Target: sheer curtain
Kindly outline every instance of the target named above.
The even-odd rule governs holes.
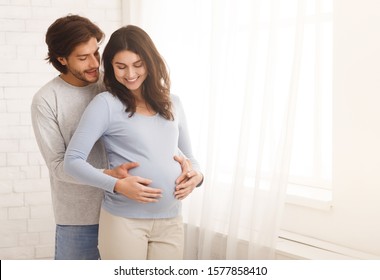
[[[123,0],[123,23],[140,25],[150,34],[170,67],[172,82],[172,92],[180,96],[187,114],[194,151],[203,168],[205,179],[204,185],[184,201],[183,213],[186,226],[186,242],[185,259],[273,259],[275,251],[291,166],[295,121],[297,112],[299,89],[305,79],[302,63],[305,59],[305,42],[304,38],[305,16],[312,7],[313,11],[320,9],[320,1],[302,0],[190,0],[186,1],[166,0]],[[313,89],[319,76],[313,71]],[[318,56],[314,62],[317,66]]]

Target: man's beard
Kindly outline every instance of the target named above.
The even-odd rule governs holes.
[[[94,83],[98,81],[99,77],[99,75],[97,75],[96,79],[94,76],[91,80],[87,78],[85,72],[87,71],[80,72],[73,69],[68,68],[68,70],[73,76],[79,80],[84,82],[87,83]],[[97,70],[98,72],[98,69]]]

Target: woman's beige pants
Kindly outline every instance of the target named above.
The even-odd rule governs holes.
[[[183,258],[184,238],[184,229],[181,215],[175,218],[159,219],[132,219],[115,216],[111,214],[102,208],[101,210],[99,226],[99,248],[101,259],[106,260],[123,260],[127,259],[142,260],[148,259],[157,260],[166,260],[170,259],[177,260]]]

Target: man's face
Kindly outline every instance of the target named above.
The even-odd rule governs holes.
[[[88,42],[80,44],[74,49],[68,57],[59,57],[58,60],[61,64],[66,66],[69,71],[65,74],[61,74],[62,79],[72,85],[81,87],[93,83],[97,82],[99,78],[99,73],[100,57],[98,43],[96,38],[91,38]]]

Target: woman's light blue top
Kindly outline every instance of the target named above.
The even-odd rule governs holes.
[[[151,116],[142,115],[136,112],[132,117],[125,111],[125,107],[119,99],[108,92],[104,92],[99,94],[94,98],[86,109],[66,151],[65,160],[65,171],[80,182],[86,184],[101,188],[106,191],[103,206],[106,210],[115,215],[130,218],[170,218],[178,216],[181,210],[181,202],[174,197],[175,181],[181,173],[181,166],[173,159],[174,155],[178,155],[180,149],[192,163],[194,170],[200,171],[198,163],[193,156],[184,111],[178,96],[171,95],[174,117],[174,121],[164,119],[158,114]],[[87,158],[95,143],[100,138],[102,138],[109,158],[109,165],[111,169],[125,162],[139,162],[139,167],[129,170],[130,174],[146,178],[152,180],[150,187],[163,189],[163,196],[158,202],[145,204],[137,202],[113,191],[117,179],[107,175],[87,163]]]

